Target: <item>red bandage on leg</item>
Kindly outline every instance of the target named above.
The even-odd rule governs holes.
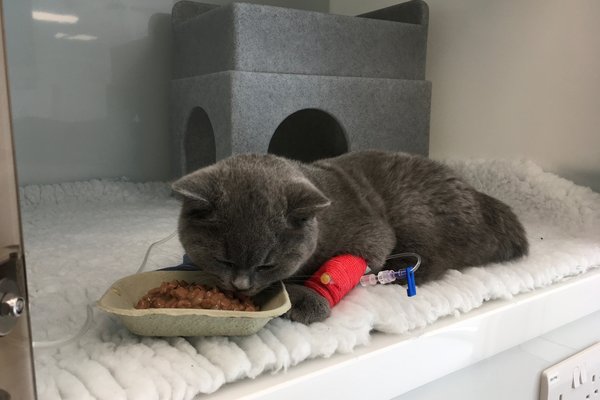
[[[365,273],[367,266],[366,261],[360,257],[346,254],[334,257],[329,260],[324,264],[320,268],[310,279],[305,282],[305,286],[309,287],[329,301],[331,307],[338,303],[345,295],[359,283],[361,276]]]

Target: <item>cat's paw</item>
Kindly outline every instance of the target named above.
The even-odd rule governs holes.
[[[285,285],[293,307],[284,315],[292,320],[306,324],[323,321],[330,315],[331,311],[329,303],[325,298],[321,296],[311,289],[305,286],[292,284],[293,285]]]

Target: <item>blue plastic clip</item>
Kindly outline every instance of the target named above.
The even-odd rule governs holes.
[[[407,282],[407,293],[408,297],[411,297],[416,295],[416,287],[415,278],[413,270],[413,267],[409,267],[405,269]]]

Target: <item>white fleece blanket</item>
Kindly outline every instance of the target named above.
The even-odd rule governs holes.
[[[490,300],[504,298],[550,285],[566,277],[581,273],[600,265],[600,195],[542,170],[531,162],[472,161],[449,163],[476,188],[509,203],[524,222],[531,244],[530,256],[520,261],[448,272],[441,280],[419,286],[417,297],[408,298],[403,288],[394,285],[356,288],[337,305],[328,321],[307,326],[281,319],[274,319],[256,335],[245,337],[172,338],[143,338],[131,334],[115,319],[96,310],[90,328],[84,336],[65,346],[34,349],[38,390],[40,400],[61,399],[140,399],[192,399],[199,394],[214,392],[225,383],[282,370],[311,358],[330,356],[337,352],[351,352],[356,346],[368,345],[371,331],[402,333],[431,324],[442,317],[467,312]],[[162,183],[140,184],[106,181],[24,187],[21,191],[23,221],[34,339],[38,343],[68,337],[76,333],[86,318],[85,305],[97,300],[112,282],[136,271],[149,244],[175,231],[178,203],[170,198],[167,185]],[[182,252],[175,238],[153,250],[147,270],[178,263]]]

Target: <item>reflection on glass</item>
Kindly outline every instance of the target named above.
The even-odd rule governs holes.
[[[97,39],[97,36],[82,34],[70,35],[65,33],[59,32],[54,35],[54,37],[58,39],[75,40],[88,41]]]
[[[79,17],[75,15],[65,14],[52,13],[43,11],[32,11],[32,18],[36,20],[42,21],[53,22],[64,24],[73,24],[78,23]]]

